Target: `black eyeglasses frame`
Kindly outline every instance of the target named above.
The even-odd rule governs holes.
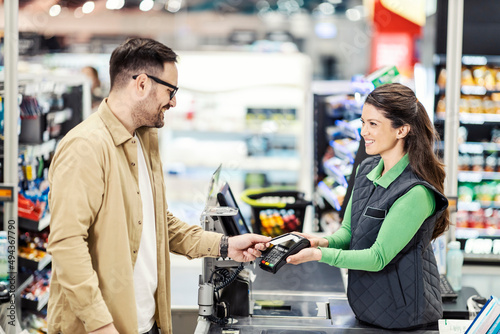
[[[172,89],[172,90],[170,93],[170,99],[173,99],[179,88],[180,87],[175,86],[164,81],[154,76],[144,73],[145,75],[154,81],[160,84],[168,87]],[[139,75],[135,75],[131,77],[135,80]]]

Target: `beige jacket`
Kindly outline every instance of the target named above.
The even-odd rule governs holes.
[[[97,111],[68,133],[58,146],[49,171],[50,190],[49,199],[51,218],[48,251],[53,257],[52,276],[48,309],[49,333],[78,334],[92,331],[113,322],[120,334],[138,333],[138,329],[133,280],[133,272],[142,232],[142,206],[138,183],[137,156],[137,142],[113,114],[104,100]],[[169,212],[165,197],[164,181],[159,153],[157,129],[142,128],[136,131],[142,143],[151,179],[155,208],[158,263],[158,285],[156,295],[156,320],[163,333],[171,333],[170,298],[170,263],[169,252],[185,255],[189,258],[218,255],[221,235],[203,231],[201,227],[187,224],[176,218]]]

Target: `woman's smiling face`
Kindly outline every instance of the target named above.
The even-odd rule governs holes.
[[[370,155],[376,155],[378,154],[382,156],[389,152],[396,147],[398,131],[398,129],[392,127],[391,121],[383,115],[383,112],[369,104],[365,104],[363,108],[361,119],[362,123],[361,134],[365,141],[366,153]]]

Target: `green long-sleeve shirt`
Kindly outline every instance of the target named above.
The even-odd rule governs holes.
[[[348,250],[351,238],[351,220],[352,196],[348,203],[341,228],[330,236],[326,237],[329,243],[328,248],[319,247],[323,255],[320,261],[338,267],[350,269],[372,271],[380,271],[403,249],[416,233],[425,219],[432,215],[435,209],[435,199],[432,191],[421,185],[416,185],[404,195],[394,202],[383,222],[376,240],[370,248],[362,250]],[[381,176],[384,166],[383,160],[367,175],[368,179],[373,182],[376,187],[381,186],[387,188],[404,170],[410,162],[407,153],[398,163],[387,172]]]

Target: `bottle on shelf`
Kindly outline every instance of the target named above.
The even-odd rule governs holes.
[[[455,291],[460,291],[462,287],[462,269],[464,258],[463,254],[460,248],[460,241],[453,241],[448,244],[448,251],[446,261],[447,265],[447,269],[446,273],[448,280]]]

